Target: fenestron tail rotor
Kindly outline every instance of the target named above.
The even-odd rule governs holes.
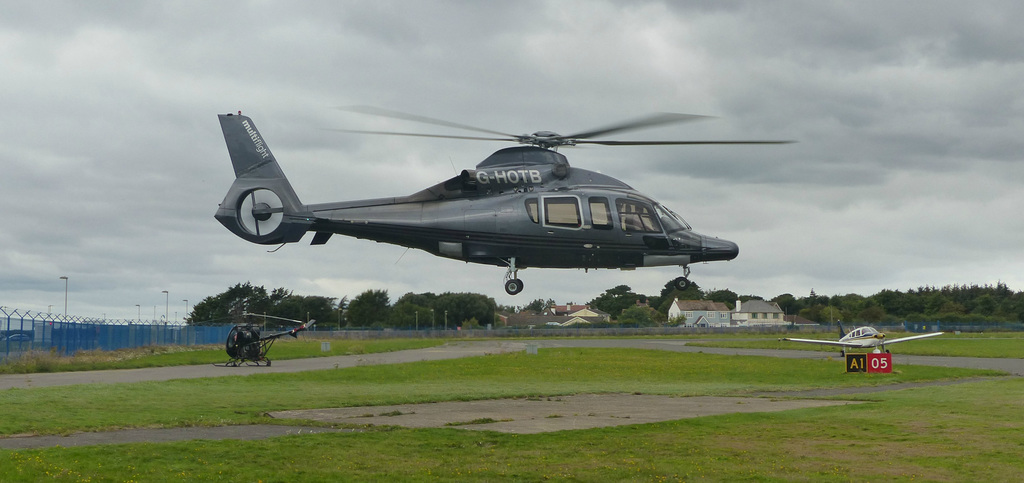
[[[676,113],[657,113],[636,119],[565,136],[549,131],[538,131],[531,134],[514,135],[497,131],[438,119],[368,106],[349,106],[338,108],[346,111],[466,130],[495,135],[500,137],[464,136],[423,133],[353,130],[335,130],[340,132],[364,134],[409,136],[458,139],[514,142],[546,148],[556,148],[560,146],[573,146],[579,144],[592,144],[614,146],[637,145],[691,145],[714,144],[780,144],[791,143],[795,141],[727,141],[716,140],[708,141],[643,141],[595,140],[589,139],[616,133],[651,128],[664,125],[708,119],[708,116]]]
[[[249,233],[258,237],[273,233],[282,223],[284,215],[284,206],[280,197],[273,190],[260,188],[245,193],[241,198],[237,212],[240,225]]]

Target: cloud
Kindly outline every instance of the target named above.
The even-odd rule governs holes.
[[[620,283],[652,295],[680,271],[670,268],[631,271],[525,270],[526,291],[515,298],[503,294],[501,268],[465,264],[398,247],[336,236],[325,247],[296,244],[274,253],[231,236],[212,217],[233,177],[215,114],[240,110],[253,117],[305,203],[411,194],[476,164],[502,143],[347,135],[329,129],[372,129],[461,134],[437,127],[337,111],[335,106],[369,104],[512,133],[546,130],[569,133],[659,111],[712,115],[715,119],[626,134],[629,139],[793,139],[797,145],[597,148],[563,149],[573,165],[615,176],[678,211],[699,231],[739,242],[742,253],[735,261],[693,266],[693,278],[703,287],[758,294],[846,293],[953,283],[1022,283],[1020,197],[1023,104],[1018,93],[1024,65],[1020,50],[1022,7],[1015,3],[909,2],[902,3],[724,2],[695,6],[669,2],[532,2],[506,3],[308,2],[16,3],[0,19],[0,61],[5,69],[0,100],[0,193],[5,209],[0,218],[0,303],[34,311],[62,301],[62,275],[69,276],[69,312],[131,318],[171,299],[198,301],[244,280],[310,295],[351,296],[369,288],[386,288],[394,298],[405,292],[477,291],[514,305],[538,298],[583,302]]]

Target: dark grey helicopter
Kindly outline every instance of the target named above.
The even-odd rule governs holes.
[[[231,232],[248,241],[261,244],[282,244],[300,241],[306,232],[315,232],[311,245],[324,245],[334,233],[415,248],[440,256],[470,262],[507,267],[504,290],[512,296],[524,289],[517,271],[527,268],[629,269],[657,266],[682,266],[684,273],[672,282],[681,290],[689,286],[690,263],[735,259],[739,247],[733,242],[696,233],[678,214],[613,177],[571,166],[557,148],[582,144],[625,145],[738,144],[778,144],[790,141],[600,141],[591,138],[624,131],[698,119],[704,116],[664,113],[600,129],[564,136],[546,130],[529,135],[511,135],[430,118],[367,107],[348,108],[348,110],[493,134],[502,137],[480,137],[370,131],[343,131],[358,133],[507,141],[526,145],[498,150],[472,169],[409,196],[305,205],[301,202],[250,117],[228,114],[219,117],[236,178],[214,217]]]

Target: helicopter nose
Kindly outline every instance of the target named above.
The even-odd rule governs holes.
[[[738,255],[739,249],[737,244],[727,240],[704,236],[702,238],[702,261],[725,261],[735,259]]]

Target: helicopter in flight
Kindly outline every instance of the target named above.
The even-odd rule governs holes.
[[[792,141],[624,141],[591,139],[614,133],[700,119],[704,116],[663,112],[623,123],[564,136],[548,131],[514,135],[416,115],[358,105],[345,110],[484,133],[490,137],[395,132],[338,130],[351,133],[431,137],[513,142],[521,145],[497,150],[473,168],[407,196],[303,205],[252,119],[239,113],[218,115],[236,177],[214,217],[235,235],[254,243],[272,245],[299,242],[307,232],[314,232],[311,245],[323,245],[336,234],[420,249],[437,256],[506,268],[504,287],[509,296],[519,294],[525,288],[517,273],[525,268],[632,269],[643,267],[680,266],[684,274],[671,282],[682,291],[690,285],[689,275],[691,263],[733,260],[740,252],[736,243],[696,232],[675,212],[619,180],[597,172],[571,166],[558,147],[585,144],[610,145],[780,144]]]

